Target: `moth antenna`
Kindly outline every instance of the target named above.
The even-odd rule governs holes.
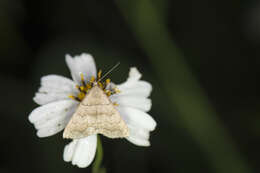
[[[115,65],[107,72],[97,81],[99,82],[100,81],[110,73],[116,68],[120,65],[120,62],[119,62]]]

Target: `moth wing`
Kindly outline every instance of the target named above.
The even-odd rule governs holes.
[[[80,104],[65,129],[63,135],[64,138],[77,139],[86,137],[95,134],[102,134],[110,138],[120,138],[127,137],[129,134],[128,128],[121,116],[102,89],[101,90],[98,86],[94,86],[89,92],[82,102]]]

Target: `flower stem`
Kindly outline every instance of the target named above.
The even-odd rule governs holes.
[[[103,149],[101,140],[99,135],[97,135],[97,152],[95,160],[92,167],[92,173],[106,173],[106,169],[102,167],[101,168],[101,164],[103,159]]]

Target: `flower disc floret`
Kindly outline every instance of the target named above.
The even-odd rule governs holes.
[[[107,87],[110,85],[111,81],[108,77],[104,82],[101,82],[102,76],[101,77],[102,71],[103,70],[99,70],[97,77],[96,79],[94,76],[91,76],[91,78],[89,81],[85,82],[86,81],[83,73],[80,74],[81,78],[81,80],[80,85],[76,85],[78,92],[77,96],[73,95],[69,95],[69,99],[70,98],[74,100],[81,101],[85,98],[86,95],[95,84],[99,86],[106,94],[108,97],[114,94],[119,93],[120,93],[120,90],[116,87],[115,86],[111,88],[112,87]],[[116,102],[115,105],[117,105]]]

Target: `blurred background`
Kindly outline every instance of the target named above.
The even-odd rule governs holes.
[[[51,0],[0,0],[0,79],[1,83],[0,88],[1,95],[0,106],[1,135],[0,140],[0,173],[28,172],[47,173],[91,172],[91,168],[81,169],[64,162],[62,157],[64,146],[69,142],[62,139],[61,133],[48,138],[38,138],[34,128],[27,118],[29,113],[37,106],[32,99],[40,84],[40,77],[49,74],[57,74],[70,77],[69,72],[64,60],[64,54],[78,55],[84,52],[91,53],[95,58],[98,67],[105,71],[115,64],[120,60],[121,64],[110,76],[115,83],[123,82],[127,77],[130,66],[136,66],[143,74],[143,79],[153,83],[153,91],[152,96],[153,106],[150,113],[158,123],[157,129],[151,134],[151,147],[145,148],[135,146],[125,140],[112,140],[102,137],[104,152],[103,166],[105,166],[108,173],[140,173],[166,172],[187,173],[217,173],[260,172],[260,148],[260,96],[258,90],[260,80],[258,76],[260,72],[260,2],[255,0],[244,1],[234,0],[216,0],[208,1],[204,0],[188,1],[164,0],[83,0],[73,1]]]

